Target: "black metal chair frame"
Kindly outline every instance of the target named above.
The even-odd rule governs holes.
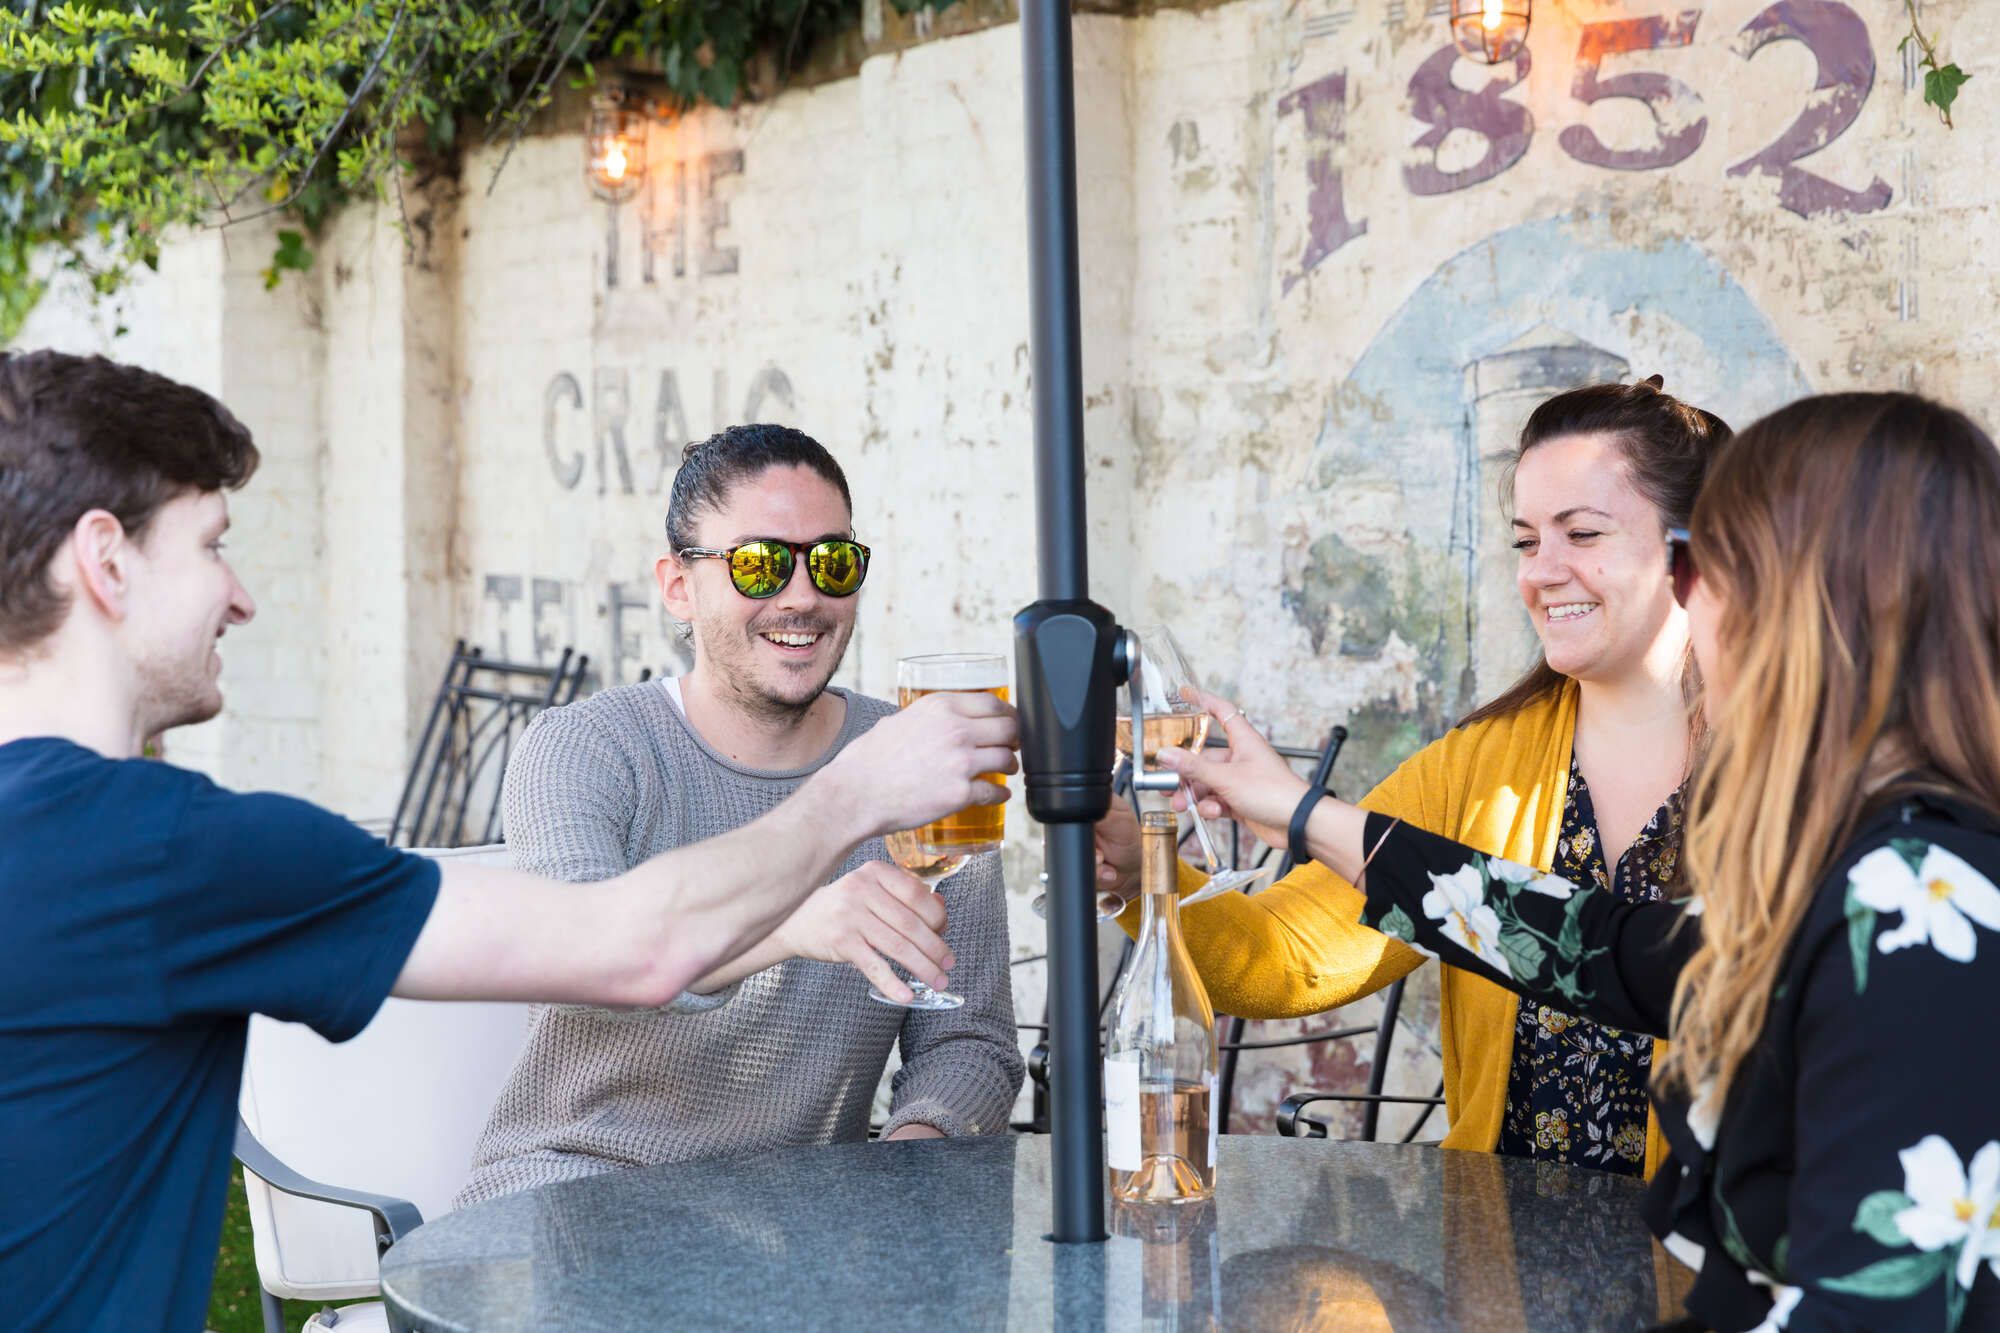
[[[1327,1138],[1330,1130],[1324,1122],[1302,1115],[1305,1107],[1322,1102],[1350,1102],[1364,1105],[1362,1135],[1366,1141],[1378,1140],[1380,1110],[1385,1105],[1418,1105],[1426,1108],[1401,1137],[1402,1143],[1412,1143],[1429,1119],[1431,1110],[1444,1105],[1442,1078],[1433,1096],[1425,1097],[1384,1094],[1383,1089],[1387,1074],[1388,1060],[1406,981],[1400,978],[1384,992],[1383,1009],[1375,1028],[1376,1040],[1366,1093],[1312,1091],[1292,1094],[1282,1101],[1275,1120],[1281,1136]],[[1365,1027],[1352,1030],[1348,1035],[1359,1035],[1370,1030]]]
[[[541,710],[575,700],[590,660],[566,647],[555,666],[497,661],[458,639],[436,695],[387,836],[391,845],[448,847],[466,845],[465,832],[480,780],[496,757],[500,765],[475,843],[490,843],[502,838],[500,781],[519,730]]]
[[[1378,1022],[1263,1041],[1243,1039],[1249,1020],[1231,1016],[1222,1042],[1219,1097],[1220,1132],[1228,1133],[1238,1064],[1241,1051],[1274,1049],[1375,1035],[1368,1086],[1364,1093],[1311,1092],[1292,1095],[1282,1102],[1276,1118],[1279,1134],[1290,1137],[1326,1137],[1329,1129],[1324,1123],[1299,1115],[1304,1106],[1324,1101],[1350,1101],[1364,1103],[1363,1137],[1373,1142],[1378,1136],[1380,1108],[1386,1104],[1415,1104],[1429,1108],[1443,1105],[1441,1080],[1436,1095],[1427,1098],[1388,1095],[1383,1092],[1405,981],[1399,978],[1384,994],[1383,1009]],[[1275,747],[1288,758],[1316,760],[1311,782],[1331,793],[1330,775],[1348,734],[1346,728],[1336,726],[1318,752],[1289,747]],[[1286,849],[1273,879],[1281,879],[1294,868],[1293,858]],[[1428,1108],[1401,1140],[1409,1144],[1430,1116]],[[1278,854],[1278,849],[1266,848],[1263,856]]]
[[[1245,1041],[1248,1020],[1231,1015],[1219,1046],[1219,1132],[1229,1133],[1237,1072],[1241,1051],[1277,1049],[1362,1036],[1372,1029],[1366,1026],[1336,1029],[1265,1041]],[[1275,747],[1285,758],[1314,760],[1310,782],[1319,789],[1331,792],[1330,775],[1349,734],[1345,726],[1334,726],[1318,750],[1281,746]],[[1289,851],[1266,847],[1258,863],[1274,854],[1282,856],[1273,880],[1282,879],[1295,867]],[[1232,840],[1237,831],[1232,827]]]

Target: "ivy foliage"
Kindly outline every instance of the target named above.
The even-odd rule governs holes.
[[[1951,109],[1961,88],[1971,77],[1955,63],[1940,64],[1936,44],[1922,32],[1918,22],[1916,0],[1905,0],[1911,29],[1897,46],[1900,53],[1915,44],[1918,52],[1919,63],[1926,71],[1923,82],[1923,101],[1937,108],[1942,123],[1948,129],[1953,128]]]
[[[682,106],[737,103],[756,68],[786,77],[798,58],[858,22],[861,0],[162,0],[154,4],[91,0],[0,0],[0,341],[12,336],[40,294],[33,258],[49,246],[100,293],[114,291],[137,266],[156,266],[161,238],[171,229],[279,213],[301,225],[281,231],[266,283],[312,264],[310,237],[343,201],[397,190],[405,169],[451,160],[462,132],[510,143],[565,83],[588,87],[602,62],[645,69]],[[905,11],[950,0],[893,0]]]

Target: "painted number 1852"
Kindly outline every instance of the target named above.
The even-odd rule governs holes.
[[[1781,206],[1802,216],[1867,213],[1885,208],[1891,188],[1878,177],[1865,190],[1848,189],[1796,165],[1799,160],[1828,146],[1854,123],[1873,86],[1875,63],[1865,21],[1840,0],[1778,0],[1739,31],[1733,49],[1746,61],[1778,41],[1798,41],[1816,61],[1815,84],[1795,119],[1765,148],[1726,169],[1731,177],[1760,174],[1777,178]],[[1651,114],[1650,142],[1612,149],[1586,123],[1567,124],[1557,136],[1562,151],[1581,163],[1616,171],[1668,169],[1690,157],[1703,143],[1710,123],[1697,92],[1679,79],[1656,72],[1603,73],[1606,61],[1625,54],[1690,46],[1702,13],[1691,8],[1675,14],[1588,22],[1582,26],[1571,82],[1572,98],[1586,105],[1618,99],[1637,101]],[[1451,79],[1459,54],[1450,45],[1427,57],[1409,80],[1408,94],[1413,115],[1426,126],[1402,172],[1406,188],[1420,196],[1442,195],[1474,186],[1507,171],[1527,153],[1536,127],[1530,110],[1505,96],[1528,78],[1532,61],[1525,47],[1476,92],[1460,88]],[[1337,151],[1345,138],[1342,108],[1347,84],[1344,69],[1288,94],[1278,110],[1304,113],[1311,185],[1307,244],[1298,268],[1285,279],[1287,288],[1347,242],[1366,232],[1366,221],[1347,217]],[[1447,170],[1440,153],[1455,131],[1476,136],[1484,147],[1475,161]]]

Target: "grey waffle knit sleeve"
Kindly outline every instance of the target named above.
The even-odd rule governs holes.
[[[985,855],[940,886],[949,913],[945,937],[957,961],[950,978],[951,989],[965,997],[965,1004],[955,1010],[910,1010],[903,1021],[898,1042],[903,1065],[893,1077],[891,1108],[884,1135],[915,1121],[929,1124],[951,1136],[1004,1133],[1025,1072],[1016,1029],[1009,961],[1011,956],[1001,857]]]
[[[544,711],[529,725],[507,766],[503,790],[504,828],[515,868],[573,884],[611,879],[629,869],[625,835],[638,798],[631,762],[618,745],[581,710],[564,708]]]
[[[629,847],[631,821],[641,799],[631,757],[589,713],[576,707],[547,710],[535,717],[509,761],[503,785],[504,828],[515,868],[567,883],[597,882],[625,873],[636,863]],[[667,1006],[670,1011],[697,1012],[719,1007],[735,995],[735,985],[707,994],[684,992]]]

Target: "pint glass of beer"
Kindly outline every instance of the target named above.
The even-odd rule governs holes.
[[[898,664],[898,704],[904,708],[927,694],[954,691],[988,692],[1005,701],[1009,695],[1006,657],[998,654],[940,654],[902,658]],[[973,805],[921,829],[922,844],[942,851],[971,855],[1000,850],[1003,841],[1005,805]],[[985,779],[1004,787],[1007,782],[1004,773],[983,774]]]

